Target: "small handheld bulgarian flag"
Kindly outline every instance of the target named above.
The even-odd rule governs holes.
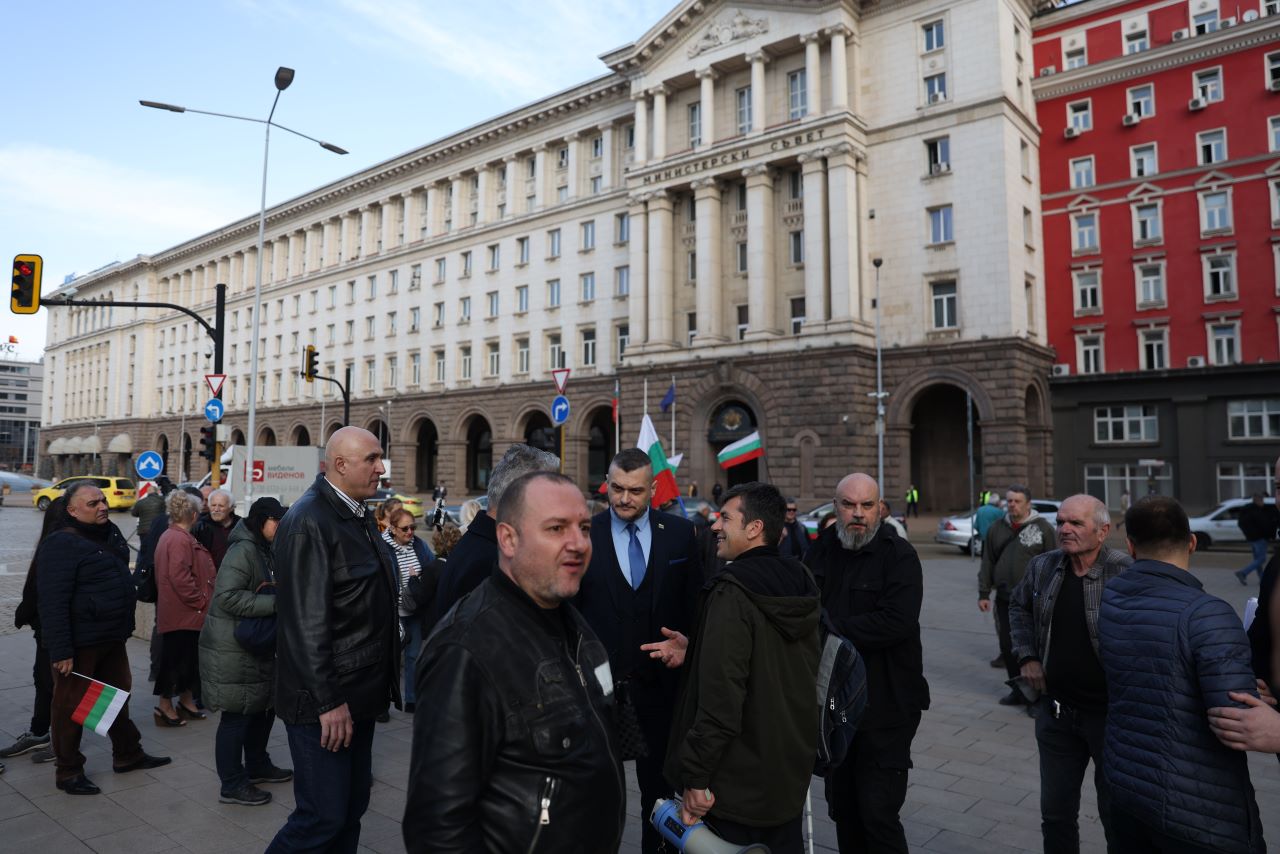
[[[84,696],[72,714],[72,721],[98,734],[105,736],[130,696],[127,692],[73,671],[73,675],[86,679],[90,684]]]
[[[755,431],[746,437],[727,446],[718,453],[718,462],[721,468],[727,469],[764,455],[764,453],[759,432]]]

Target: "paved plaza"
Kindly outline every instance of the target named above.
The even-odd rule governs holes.
[[[903,818],[913,851],[994,853],[1040,851],[1037,757],[1031,718],[994,702],[1004,692],[1003,675],[987,665],[998,649],[990,617],[976,611],[976,562],[931,542],[934,519],[911,520],[912,536],[924,562],[925,596],[922,618],[925,665],[933,700],[914,744],[915,765]],[[136,690],[130,705],[149,752],[173,756],[172,766],[115,776],[110,769],[109,741],[89,733],[84,738],[88,775],[104,792],[98,797],[72,797],[55,790],[52,765],[34,765],[24,756],[9,761],[0,781],[0,851],[51,854],[127,852],[249,852],[263,850],[294,804],[290,784],[267,786],[275,798],[267,807],[220,806],[212,751],[216,717],[178,729],[157,729],[152,723],[147,644],[135,639],[129,645]],[[8,743],[28,725],[33,692],[30,675],[33,645],[29,630],[14,631],[12,620],[41,515],[31,509],[7,506],[0,514],[4,536],[0,548],[0,742]],[[374,746],[375,783],[362,834],[362,852],[402,852],[399,821],[404,808],[411,738],[410,717],[393,711],[391,723],[379,726]],[[1246,594],[1229,572],[1249,560],[1243,551],[1217,551],[1195,555],[1195,572],[1208,589],[1242,610]],[[1251,755],[1251,770],[1269,842],[1280,846],[1280,767],[1272,756]],[[1081,821],[1084,852],[1104,851],[1091,783],[1086,783]],[[834,827],[826,817],[820,781],[813,791],[815,850],[835,851]],[[632,774],[624,852],[639,852],[640,803]],[[283,725],[276,725],[271,752],[277,764],[290,765]],[[113,520],[128,534],[134,520],[114,513]]]

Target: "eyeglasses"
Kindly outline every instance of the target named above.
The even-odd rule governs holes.
[[[785,512],[792,513],[797,512],[797,508],[795,507],[787,507]]]
[[[403,532],[412,532],[416,531],[416,525],[410,525],[403,527],[397,527],[394,529]]]

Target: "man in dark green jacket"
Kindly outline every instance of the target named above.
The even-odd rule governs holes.
[[[819,593],[810,575],[800,562],[780,555],[776,547],[782,533],[786,502],[774,486],[753,482],[729,489],[713,529],[718,543],[718,557],[731,562],[705,586],[700,596],[698,626],[687,656],[688,672],[677,703],[665,772],[668,781],[683,794],[682,820],[689,824],[704,818],[716,834],[734,844],[765,843],[774,854],[800,854],[803,848],[802,827],[803,808],[816,754],[819,711],[814,696],[819,656]]]

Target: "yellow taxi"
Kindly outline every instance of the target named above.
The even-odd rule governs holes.
[[[107,500],[109,509],[118,510],[132,508],[136,500],[136,491],[134,482],[130,478],[92,475],[80,476],[65,478],[46,488],[33,492],[33,503],[36,508],[43,511],[72,484],[79,481],[88,481],[101,489]]]

